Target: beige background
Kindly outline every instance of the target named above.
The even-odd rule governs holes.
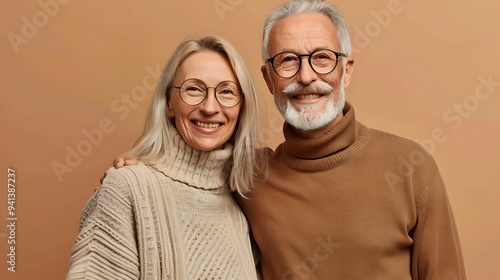
[[[142,129],[155,78],[177,44],[189,34],[218,34],[232,42],[245,58],[255,80],[261,99],[261,140],[274,148],[281,140],[281,120],[260,74],[260,40],[262,24],[267,12],[282,1],[255,0],[120,1],[41,0],[37,1],[1,1],[0,6],[2,39],[0,43],[1,86],[0,115],[0,279],[63,279],[68,267],[68,261],[73,241],[77,233],[80,211],[114,158],[131,147]],[[370,126],[420,141],[431,151],[442,170],[458,225],[469,279],[497,279],[500,273],[499,185],[500,163],[500,89],[499,50],[500,2],[492,0],[475,1],[455,0],[374,0],[366,2],[339,0],[337,4],[347,20],[353,40],[356,64],[353,80],[347,92],[347,99],[354,104],[359,120]],[[7,171],[8,166],[16,170],[16,273],[8,272]]]

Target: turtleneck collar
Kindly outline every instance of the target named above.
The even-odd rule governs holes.
[[[230,160],[232,159],[233,145],[227,142],[222,149],[210,151],[207,152],[195,149],[188,145],[177,131],[178,130],[171,129],[172,141],[167,147],[166,155],[161,158],[157,163],[151,166],[173,180],[182,182],[192,187],[205,190],[217,190],[222,191],[223,187],[227,188],[227,181],[230,171]]]
[[[303,171],[321,171],[329,169],[341,164],[356,154],[362,148],[369,138],[370,134],[370,130],[355,120],[355,114],[351,104],[346,102],[343,112],[344,116],[339,122],[323,135],[318,138],[310,139],[302,138],[296,135],[289,124],[285,122],[283,131],[285,139],[282,148],[284,161],[289,166],[295,169]]]

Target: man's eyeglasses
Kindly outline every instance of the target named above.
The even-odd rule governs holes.
[[[219,104],[223,107],[229,108],[235,106],[241,102],[243,95],[240,89],[239,85],[232,81],[223,81],[216,86],[216,87],[207,87],[205,83],[201,80],[192,78],[186,80],[179,86],[173,86],[178,89],[182,101],[187,104],[193,106],[201,104],[207,97],[208,91],[209,88],[214,89],[215,93],[215,97]]]
[[[283,78],[289,78],[295,76],[299,72],[302,62],[302,57],[307,57],[309,64],[314,71],[319,74],[329,74],[336,68],[340,56],[348,57],[346,54],[327,49],[319,49],[309,54],[298,54],[290,52],[282,52],[266,60],[271,63],[273,69],[277,75]]]

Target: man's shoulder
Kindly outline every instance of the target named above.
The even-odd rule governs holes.
[[[430,152],[426,148],[416,141],[385,131],[370,128],[372,131],[372,139],[371,137],[372,146],[379,150],[386,158],[392,157],[398,159],[402,158],[410,162],[417,162],[419,167],[427,166],[433,170],[437,170],[438,168],[434,159]]]
[[[255,149],[257,156],[262,157],[268,157],[273,155],[274,153],[273,149],[269,147],[260,147],[260,148]]]
[[[395,140],[396,141],[409,141],[413,142],[410,139],[403,137],[394,133],[383,130],[377,128],[369,127],[373,134],[380,137],[384,137]]]
[[[419,149],[423,149],[423,148],[420,144],[413,140],[397,135],[393,133],[373,128],[370,128],[370,129],[372,133],[372,139],[373,141],[377,141],[383,143],[387,145],[396,145],[396,147],[415,149],[415,148]]]

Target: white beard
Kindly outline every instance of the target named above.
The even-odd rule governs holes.
[[[329,99],[326,104],[307,104],[295,106],[291,104],[290,100],[285,97],[284,100],[280,100],[275,99],[275,103],[281,113],[287,122],[294,128],[306,131],[310,131],[320,129],[332,122],[343,109],[345,105],[345,95],[343,77],[341,77],[339,85],[339,95],[336,103],[333,99]],[[331,94],[333,88],[328,83],[321,81],[316,81],[315,83],[307,86],[302,86],[296,82],[290,83],[284,90],[284,95],[296,92],[326,93]],[[326,106],[322,111],[320,106]],[[319,111],[321,113],[313,113]]]

